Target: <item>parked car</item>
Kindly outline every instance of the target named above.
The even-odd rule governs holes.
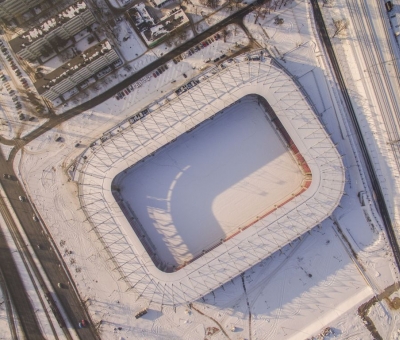
[[[26,198],[23,196],[19,196],[19,200],[22,202],[25,202]]]
[[[37,216],[34,214],[33,213],[33,217],[32,217],[35,222],[38,222],[39,221]]]

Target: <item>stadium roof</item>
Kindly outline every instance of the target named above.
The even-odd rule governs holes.
[[[128,120],[111,130],[78,159],[75,177],[79,184],[79,195],[82,207],[121,275],[137,296],[162,305],[178,305],[188,303],[200,298],[256,264],[306,232],[328,217],[338,205],[343,193],[345,176],[341,158],[313,110],[308,99],[290,76],[270,59],[261,57],[253,60],[232,63],[222,70],[202,81],[198,85],[136,122]],[[112,180],[117,174],[140,161],[174,139],[248,94],[256,94],[265,98],[274,111],[306,161],[312,173],[312,183],[308,189],[254,224],[175,272],[167,273],[158,269],[127,220],[114,198],[111,190]]]

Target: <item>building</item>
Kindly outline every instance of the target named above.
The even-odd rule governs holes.
[[[47,74],[42,78],[35,82],[34,84],[39,94],[50,100],[54,100],[63,94],[75,87],[101,70],[119,59],[118,55],[107,40],[103,40],[103,41],[90,48],[53,71]]]
[[[147,305],[170,306],[186,305],[202,297],[281,249],[329,217],[341,200],[346,178],[341,156],[313,110],[311,103],[293,77],[275,61],[259,54],[245,60],[241,57],[203,80],[179,96],[167,94],[168,104],[160,106],[137,122],[131,117],[106,132],[75,160],[72,180],[77,182],[80,205],[97,237],[102,243],[118,273],[137,298],[145,300]],[[236,102],[247,95],[263,97],[262,105],[269,105],[270,118],[278,129],[293,154],[305,170],[306,180],[302,192],[274,205],[270,210],[232,235],[211,246],[191,261],[169,272],[156,266],[148,238],[133,226],[134,217],[126,214],[117,203],[115,193],[118,189],[114,180],[117,175],[148,157],[152,156],[160,149]]]
[[[170,11],[163,17],[156,21],[155,21],[147,10],[144,3],[138,3],[129,10],[129,14],[133,21],[136,29],[149,47],[153,47],[159,44],[174,32],[189,25],[189,20],[185,12],[180,7],[176,7]]]
[[[25,32],[14,39],[10,40],[10,45],[14,52],[22,58],[27,59],[34,60],[46,53],[49,54],[54,50],[68,39],[95,22],[95,18],[84,1],[79,1],[66,8],[55,16],[49,19],[40,25],[35,27],[30,30]]]
[[[169,3],[173,1],[174,0],[152,0],[153,5],[158,8],[160,8],[164,6],[164,5]]]
[[[14,17],[28,11],[29,10],[34,7],[43,2],[45,0],[0,0],[0,18],[8,20],[10,20]]]

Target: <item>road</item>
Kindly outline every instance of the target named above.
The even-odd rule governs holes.
[[[12,304],[15,308],[16,312],[19,317],[21,327],[24,333],[29,335],[27,339],[43,339],[42,333],[34,310],[19,273],[12,254],[10,248],[9,248],[2,230],[0,230],[0,270],[2,273],[1,281],[3,281],[2,288],[5,298],[8,292],[8,294],[10,301],[10,305]],[[3,206],[0,202],[0,212],[3,213]],[[13,321],[14,317],[13,315],[9,316],[9,320]]]
[[[330,60],[344,100],[349,114],[351,123],[357,138],[366,167],[376,199],[384,225],[388,235],[389,241],[393,251],[397,267],[400,269],[400,252],[398,243],[394,232],[392,223],[376,173],[370,156],[360,127],[343,77],[340,68],[323,19],[317,0],[311,0],[316,24],[318,32],[328,54]]]
[[[21,202],[17,196],[27,196],[19,182],[5,179],[1,176],[0,181],[11,204],[12,208],[15,212],[40,263],[49,280],[56,295],[73,326],[82,340],[97,340],[99,337],[85,306],[82,302],[74,286],[74,282],[70,278],[67,268],[60,254],[54,254],[59,251],[53,244],[50,234],[44,224],[40,225],[32,219],[34,211],[29,202]],[[13,167],[13,161],[17,152],[28,143],[54,127],[107,100],[123,89],[177,56],[220,30],[227,25],[235,22],[241,24],[243,17],[254,9],[251,5],[240,10],[230,17],[225,19],[215,26],[200,34],[193,39],[185,43],[176,49],[168,53],[97,97],[58,116],[53,116],[43,125],[22,139],[12,140],[1,139],[1,143],[15,146],[7,160],[0,154],[0,167],[3,172],[16,177]],[[10,296],[22,311],[25,305],[22,301],[16,299],[18,292],[10,292]],[[88,319],[90,327],[81,329],[77,327],[81,319]],[[61,289],[56,285],[60,282],[69,284],[66,289]],[[17,277],[10,272],[10,277]]]
[[[47,287],[45,282],[35,262],[26,248],[22,247],[19,250],[26,259],[32,269],[34,275],[42,289],[46,294],[50,291],[55,292],[72,325],[77,328],[77,332],[81,339],[99,339],[94,329],[94,325],[88,328],[78,329],[78,324],[81,319],[91,320],[75,291],[72,283],[68,285],[69,278],[59,261],[60,256],[56,256],[56,251],[46,233],[43,233],[39,222],[33,220],[34,212],[28,201],[21,202],[18,196],[26,196],[18,180],[2,179],[1,184],[6,192],[12,208],[16,213],[21,224],[40,263],[50,282],[52,287]],[[11,298],[15,303],[20,319],[24,319],[26,314],[30,307],[30,303],[17,301],[18,296],[24,294],[25,290],[20,287],[16,292],[14,286],[18,279],[18,271],[6,270],[11,263],[8,259],[1,263],[1,267],[5,275],[6,280],[9,280],[10,284],[8,284]],[[7,225],[11,232],[14,233],[20,244],[23,244],[23,240],[5,204],[0,200],[1,213],[7,221]],[[50,304],[56,312],[54,314],[62,326],[64,323],[58,312],[59,307],[50,294]],[[10,173],[12,163],[6,163],[0,168],[6,173]],[[27,329],[25,333],[28,339],[36,339],[32,334],[36,334]],[[69,339],[71,338],[68,329],[64,327],[65,336]],[[61,290],[58,286],[58,282],[65,283],[65,288]],[[30,309],[31,317],[35,317],[34,311]],[[37,339],[43,339],[43,337],[38,337]]]

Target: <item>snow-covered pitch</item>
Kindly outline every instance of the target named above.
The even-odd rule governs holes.
[[[113,188],[118,187],[118,192],[114,194],[122,208],[133,212],[154,249],[158,268],[170,271],[180,267],[250,225],[273,209],[276,204],[283,203],[302,191],[306,184],[305,173],[292,156],[277,132],[267,113],[256,96],[247,96],[221,113],[199,125],[195,130],[181,136],[151,157],[118,175],[113,182]]]
[[[184,304],[200,298],[300,236],[328,217],[337,206],[343,193],[345,177],[341,157],[313,111],[307,98],[289,75],[267,58],[231,63],[190,90],[165,104],[139,121],[128,120],[110,131],[94,144],[77,160],[75,178],[79,184],[79,196],[82,208],[126,283],[141,297],[155,303],[170,305]],[[113,179],[121,172],[150,156],[156,151],[199,124],[244,97],[253,94],[263,97],[271,106],[312,173],[312,182],[308,189],[283,204],[276,205],[270,212],[233,237],[228,238],[179,270],[169,274],[157,268],[152,259],[152,242],[142,242],[139,238],[146,237],[132,211],[123,212],[113,196],[112,190],[117,191],[117,187],[112,188]]]

